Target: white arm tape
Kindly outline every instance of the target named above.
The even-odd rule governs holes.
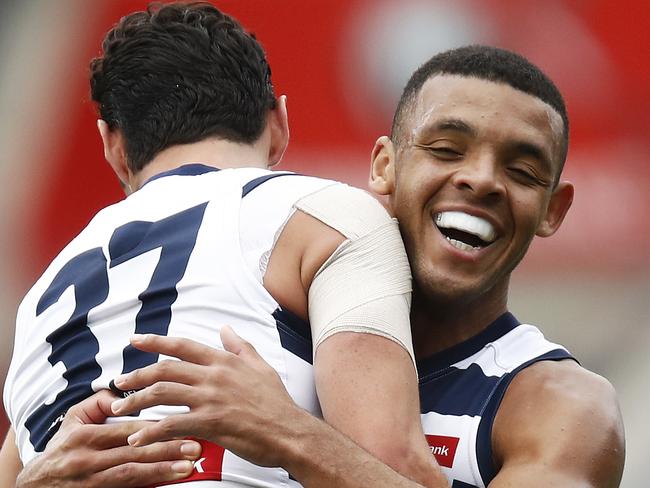
[[[414,361],[409,318],[411,283],[410,269],[396,220],[392,219],[376,200],[363,191],[344,185],[333,185],[301,199],[295,207],[315,217],[347,237],[316,273],[309,290],[309,316],[312,332],[314,351],[322,341],[334,334],[345,331],[375,334],[388,338],[405,348]]]
[[[368,193],[360,189],[340,183],[328,186],[306,196],[296,202],[294,206],[300,210],[314,217],[335,229],[348,239],[354,239],[365,235],[386,223],[393,220],[379,202]]]

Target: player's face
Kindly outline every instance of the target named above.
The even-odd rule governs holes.
[[[553,184],[560,167],[562,120],[558,113],[538,99],[505,85],[472,78],[445,75],[432,78],[425,83],[404,125],[402,143],[394,150],[394,168],[387,177],[395,179],[390,194],[390,204],[399,222],[418,288],[428,296],[468,302],[489,292],[498,294],[505,301],[510,273],[522,258],[535,234],[548,236],[558,228],[572,200],[573,191],[569,183],[561,183],[556,189]]]

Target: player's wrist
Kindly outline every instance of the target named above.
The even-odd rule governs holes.
[[[320,469],[322,460],[319,454],[323,442],[327,441],[328,431],[334,431],[325,422],[315,417],[301,408],[296,407],[294,412],[286,417],[291,420],[286,432],[278,438],[280,440],[274,446],[280,465],[294,477],[303,483],[306,476],[313,475],[315,471]]]

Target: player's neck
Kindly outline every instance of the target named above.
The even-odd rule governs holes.
[[[416,356],[418,360],[454,346],[476,335],[486,328],[501,315],[507,311],[507,289],[498,296],[481,296],[469,303],[452,303],[448,300],[438,303],[414,290],[411,312],[411,327]]]
[[[268,168],[268,157],[265,153],[263,144],[258,143],[250,144],[243,144],[216,138],[211,138],[189,144],[175,145],[167,148],[159,153],[139,172],[131,177],[131,188],[138,189],[150,178],[160,173],[174,169],[186,164],[198,163],[221,169],[251,167]]]

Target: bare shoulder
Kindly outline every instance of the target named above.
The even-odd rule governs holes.
[[[264,286],[278,303],[295,314],[306,320],[308,315],[307,293],[314,276],[320,267],[341,243],[346,238],[338,232],[312,216],[299,210],[294,213],[284,227],[272,251],[264,279]]]
[[[559,361],[540,361],[526,368],[516,375],[508,389],[501,408],[508,406],[509,400],[514,400],[518,405],[522,402],[530,403],[531,409],[536,405],[547,407],[552,405],[554,410],[561,410],[568,414],[572,413],[602,415],[619,417],[617,396],[614,388],[608,380],[584,368],[572,360],[563,360]],[[521,409],[516,408],[512,414],[522,415]]]
[[[588,486],[618,486],[624,464],[624,430],[616,393],[609,381],[570,360],[538,362],[520,372],[509,386],[498,410],[493,429],[492,442],[497,466],[538,463],[570,479],[584,483]]]
[[[285,308],[305,319],[307,318],[307,294],[316,273],[338,247],[347,239],[353,239],[363,236],[375,228],[393,222],[385,208],[366,191],[340,183],[336,183],[325,187],[298,200],[294,205],[296,209],[283,228],[272,251],[264,280],[264,285],[274,298]],[[394,222],[394,233],[399,236],[399,229]]]

